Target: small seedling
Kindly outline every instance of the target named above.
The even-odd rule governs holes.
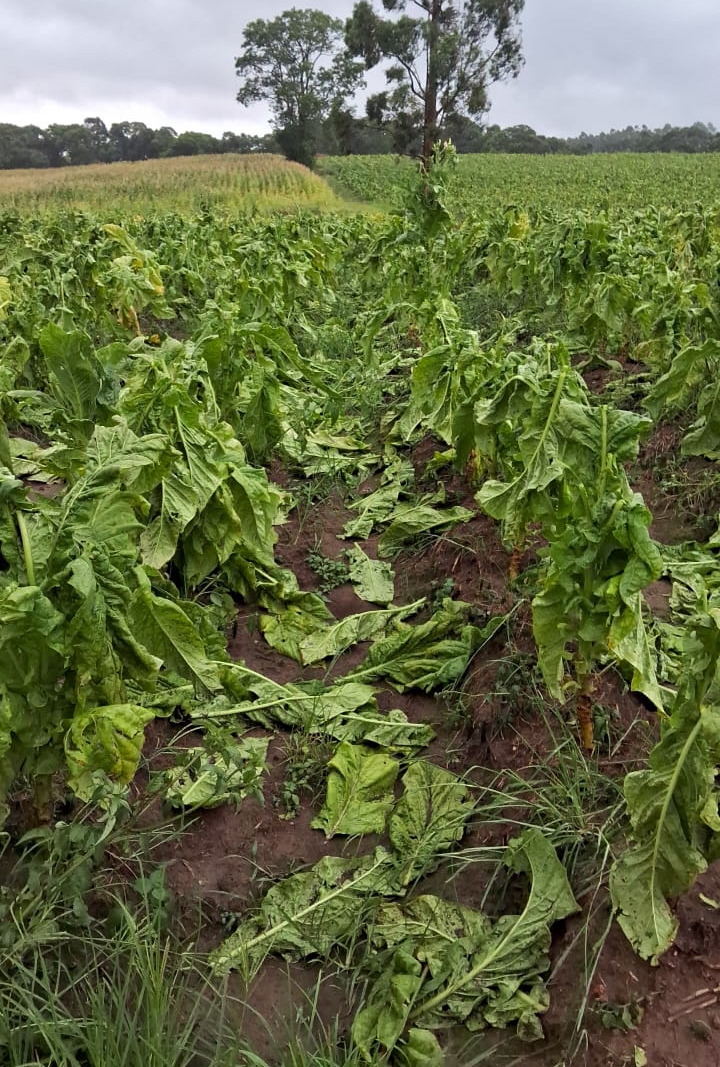
[[[347,562],[343,559],[338,559],[325,556],[316,549],[308,553],[307,561],[309,566],[318,577],[318,588],[321,593],[327,593],[339,586],[345,584],[349,581],[349,570]]]

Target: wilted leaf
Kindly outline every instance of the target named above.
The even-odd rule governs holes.
[[[389,831],[390,839],[398,855],[402,874],[401,881],[404,887],[415,879],[434,870],[444,852],[463,837],[466,822],[474,808],[467,785],[450,772],[425,761],[418,761],[409,767],[402,780],[404,791],[390,819]]]
[[[164,795],[172,806],[187,808],[213,808],[228,802],[238,803],[251,793],[257,793],[261,779],[266,769],[266,761],[269,738],[246,737],[233,744],[226,744],[215,750],[212,745],[183,750],[179,764],[166,773]]]
[[[68,768],[70,773],[69,784],[79,798],[88,802],[94,791],[93,772],[101,770],[121,784],[129,783],[136,771],[144,741],[144,728],[154,717],[153,711],[136,705],[125,704],[90,709],[74,716],[65,739],[65,749]]]
[[[349,575],[357,596],[366,602],[384,605],[390,604],[394,598],[394,587],[393,572],[389,563],[369,558],[359,545],[353,545],[348,552],[349,562]]]
[[[330,770],[325,804],[311,825],[315,828],[324,829],[327,839],[339,834],[350,836],[369,833],[380,833],[384,830],[386,819],[394,803],[393,788],[399,769],[399,764],[395,759],[364,747],[343,742],[338,747],[328,766]]]

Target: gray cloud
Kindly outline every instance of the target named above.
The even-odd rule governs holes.
[[[516,82],[494,88],[491,120],[502,124],[525,123],[547,133],[566,135],[636,125],[690,124],[695,121],[717,121],[720,96],[720,65],[716,59],[720,45],[720,5],[714,0],[575,0],[528,0],[523,22],[526,66]]]
[[[252,18],[271,18],[300,0],[56,0],[3,0],[3,25],[0,40],[0,121],[39,124],[76,121],[97,114],[109,122],[127,119],[219,133],[227,129],[258,132],[267,128],[268,112],[261,104],[245,110],[235,102],[234,58],[241,48],[243,26]],[[716,0],[528,0],[523,20],[526,64],[517,82],[493,88],[490,120],[504,125],[526,123],[543,132],[566,135],[634,124],[658,125],[720,120],[717,110],[720,94],[720,5]],[[341,18],[350,13],[353,0],[315,0],[315,5]]]

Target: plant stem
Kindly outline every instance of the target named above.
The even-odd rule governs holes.
[[[16,519],[22,545],[24,562],[28,584],[32,586],[36,585],[34,564],[29,536],[27,526],[24,515],[21,511],[16,511]]]
[[[592,674],[588,674],[582,683],[581,688],[576,700],[576,712],[582,747],[588,752],[592,752],[594,745],[594,726],[592,712],[592,699],[593,681]]]
[[[51,775],[45,774],[40,774],[35,776],[33,784],[34,804],[36,823],[37,826],[47,825],[50,821],[51,814],[52,788],[52,779]]]

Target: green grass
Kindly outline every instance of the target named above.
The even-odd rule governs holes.
[[[0,892],[0,1067],[181,1067],[268,1067],[268,1061],[251,1046],[266,1031],[268,1045],[279,1050],[272,1067],[355,1067],[357,1054],[343,1052],[340,1021],[323,1019],[318,1005],[323,975],[309,991],[294,990],[295,1015],[287,1020],[287,1035],[281,1040],[270,1018],[262,1017],[246,998],[247,988],[239,981],[224,982],[213,978],[201,948],[203,915],[174,922],[162,869],[142,856],[167,837],[164,829],[135,834],[130,821],[119,827],[128,812],[118,807],[110,816],[87,808],[72,825],[63,824],[24,836],[15,846],[15,859],[8,850],[9,834],[0,843],[3,882]],[[137,879],[124,880],[107,861],[114,856],[137,871]]]

